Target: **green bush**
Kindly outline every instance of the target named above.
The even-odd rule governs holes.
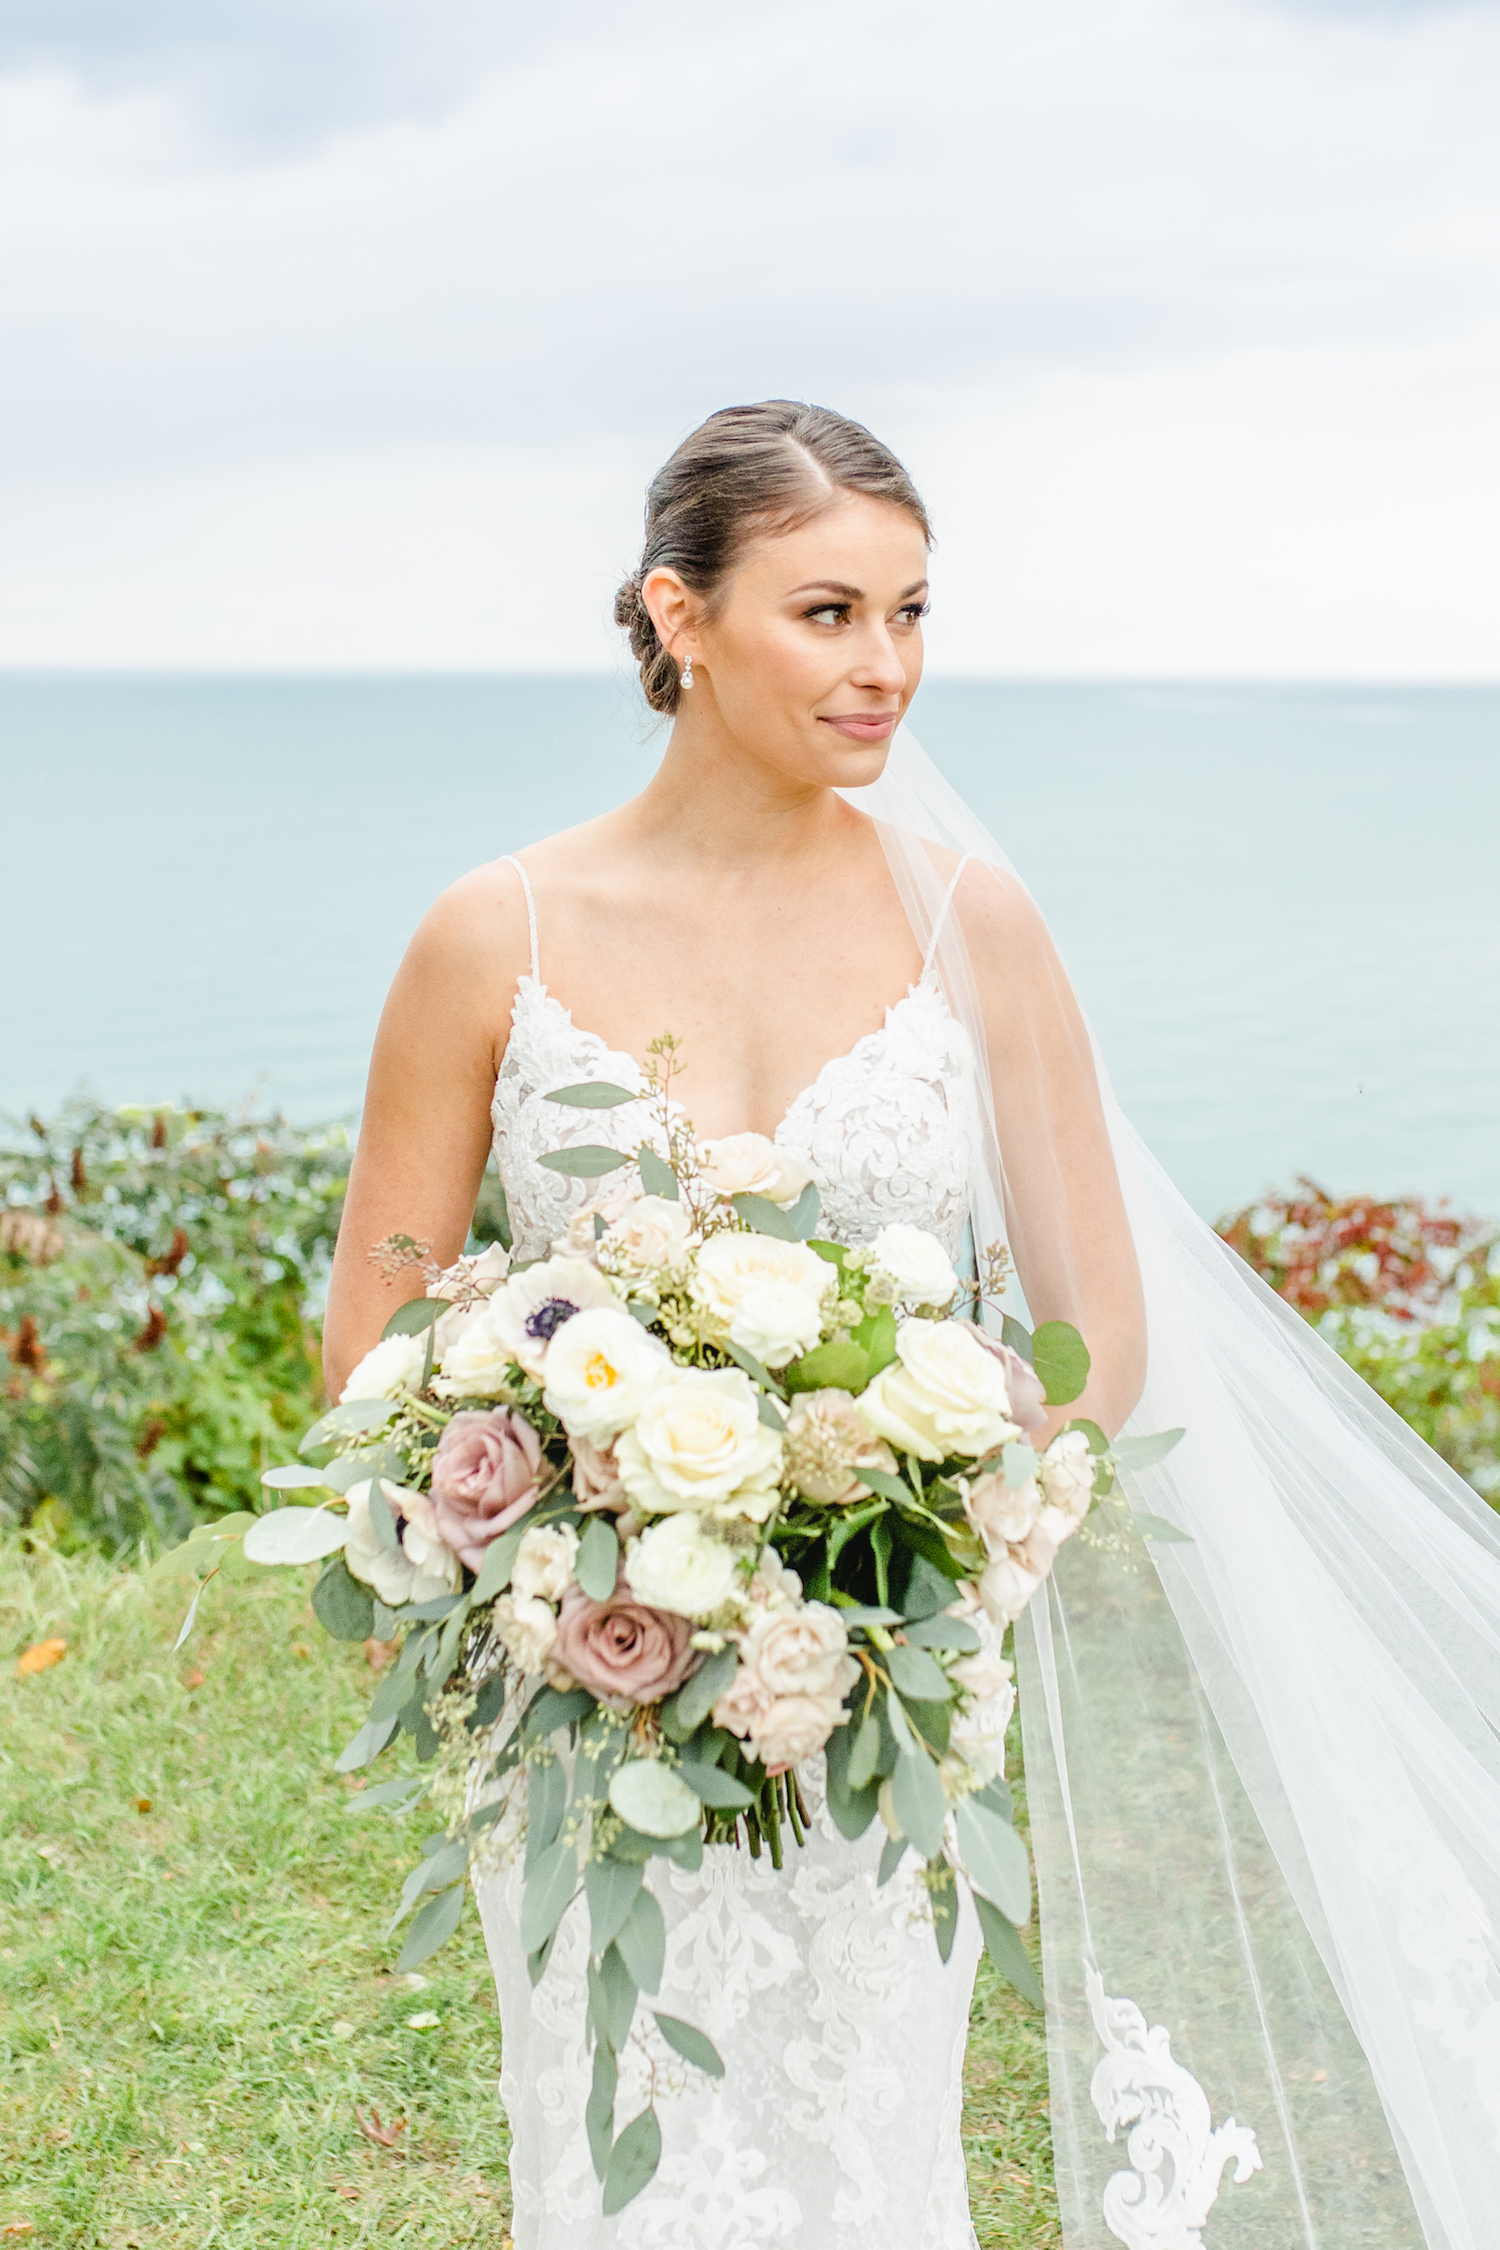
[[[52,1120],[0,1128],[0,1336],[6,1356],[0,1404],[0,1520],[33,1526],[64,1546],[181,1537],[196,1521],[257,1504],[261,1469],[286,1460],[322,1400],[317,1321],[350,1162],[345,1128],[295,1129],[281,1117],[199,1110],[116,1111],[78,1099]]]

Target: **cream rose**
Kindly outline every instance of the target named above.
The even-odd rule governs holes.
[[[1092,1505],[1096,1460],[1089,1447],[1087,1437],[1080,1431],[1065,1431],[1055,1437],[1042,1456],[1039,1471],[1043,1492],[1049,1506],[1059,1508],[1080,1523]]]
[[[793,1609],[774,1609],[759,1615],[744,1638],[744,1656],[774,1695],[833,1695],[838,1702],[859,1676],[859,1666],[848,1654],[848,1633],[837,1610],[813,1600]]]
[[[793,1204],[813,1179],[813,1174],[797,1160],[778,1149],[773,1141],[752,1131],[701,1144],[698,1152],[702,1176],[716,1193],[727,1200],[739,1193],[753,1193],[782,1206]]]
[[[869,1265],[886,1275],[894,1287],[897,1300],[912,1305],[947,1306],[959,1288],[958,1276],[941,1244],[928,1230],[898,1221],[882,1228],[874,1237],[867,1254]]]
[[[762,1553],[753,1575],[744,1591],[744,1600],[752,1615],[757,1611],[768,1613],[791,1608],[801,1601],[803,1583],[798,1575],[785,1566],[776,1550],[767,1546]]]
[[[722,1541],[704,1532],[698,1515],[689,1512],[663,1517],[628,1544],[623,1568],[632,1592],[648,1606],[696,1619],[712,1615],[733,1597],[738,1576],[736,1556]]]
[[[415,1390],[420,1386],[426,1353],[426,1337],[397,1335],[378,1342],[356,1365],[341,1393],[341,1403],[390,1398],[402,1389]]]
[[[978,1341],[968,1324],[951,1321],[908,1320],[897,1332],[897,1359],[879,1373],[860,1396],[858,1406],[871,1427],[900,1450],[936,1462],[950,1453],[979,1458],[1021,1433],[1010,1415],[1004,1368]]]
[[[999,1471],[972,1481],[960,1480],[960,1490],[965,1514],[991,1552],[1006,1545],[1023,1541],[1031,1531],[1041,1507],[1041,1495],[1034,1477],[1017,1487],[1008,1486]]]
[[[952,1679],[980,1705],[1004,1703],[1005,1717],[997,1722],[1001,1728],[1007,1723],[1014,1704],[1013,1665],[1007,1661],[980,1652],[959,1659],[950,1669]]]
[[[608,1270],[635,1277],[659,1272],[678,1263],[687,1249],[692,1231],[690,1216],[680,1201],[652,1195],[639,1197],[628,1204],[623,1213],[608,1224],[595,1253]]]
[[[558,1602],[572,1580],[574,1564],[580,1543],[577,1533],[568,1525],[534,1526],[526,1532],[520,1544],[512,1571],[511,1590],[518,1597],[537,1598],[550,1603]]]
[[[748,1289],[740,1298],[731,1318],[729,1331],[731,1340],[771,1369],[780,1369],[819,1343],[823,1328],[823,1300],[795,1282],[766,1280]]]
[[[728,1327],[733,1323],[741,1303],[750,1292],[768,1284],[790,1285],[821,1304],[837,1280],[837,1269],[803,1244],[754,1233],[726,1232],[709,1237],[696,1256],[692,1287],[695,1300]]]
[[[558,1629],[556,1614],[546,1601],[536,1596],[511,1591],[498,1598],[493,1607],[495,1626],[513,1663],[524,1673],[535,1673],[541,1671],[555,1643]]]
[[[849,1715],[836,1694],[797,1694],[776,1697],[757,1721],[751,1737],[752,1746],[772,1776],[785,1771],[822,1749],[837,1726],[847,1723]]]
[[[621,1481],[635,1506],[646,1514],[718,1510],[763,1521],[774,1507],[781,1466],[782,1436],[760,1422],[757,1391],[739,1369],[707,1371],[674,1367],[651,1387],[632,1426],[621,1435],[616,1450]]]
[[[397,1527],[398,1551],[391,1553],[380,1539],[370,1516],[371,1479],[353,1485],[347,1496],[347,1533],[343,1552],[346,1566],[354,1577],[369,1585],[386,1607],[398,1608],[409,1602],[425,1602],[459,1590],[463,1573],[458,1557],[438,1537],[429,1500],[384,1478],[380,1485]]]
[[[571,1435],[605,1447],[635,1418],[652,1385],[671,1364],[666,1347],[616,1304],[579,1313],[560,1329],[549,1347],[545,1375],[544,1403]]]
[[[714,1705],[711,1716],[714,1725],[732,1733],[741,1739],[751,1736],[772,1705],[774,1698],[752,1665],[741,1660],[730,1686]]]
[[[1006,1549],[990,1560],[979,1582],[978,1590],[985,1609],[996,1625],[1002,1629],[1020,1616],[1043,1581],[1044,1574],[1030,1570]]]

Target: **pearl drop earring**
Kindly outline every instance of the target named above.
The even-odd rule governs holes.
[[[694,684],[693,673],[693,660],[690,653],[680,675],[680,687],[685,690],[691,690]]]

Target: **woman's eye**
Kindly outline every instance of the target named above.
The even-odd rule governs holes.
[[[810,621],[814,621],[837,624],[846,620],[848,615],[848,604],[835,604],[823,606],[805,613]]]
[[[899,613],[905,620],[909,626],[916,626],[928,614],[930,602],[907,604]]]

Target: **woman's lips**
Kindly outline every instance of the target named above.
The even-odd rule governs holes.
[[[827,717],[821,721],[850,739],[861,742],[879,741],[888,738],[898,724],[898,713],[881,714],[861,714]]]

